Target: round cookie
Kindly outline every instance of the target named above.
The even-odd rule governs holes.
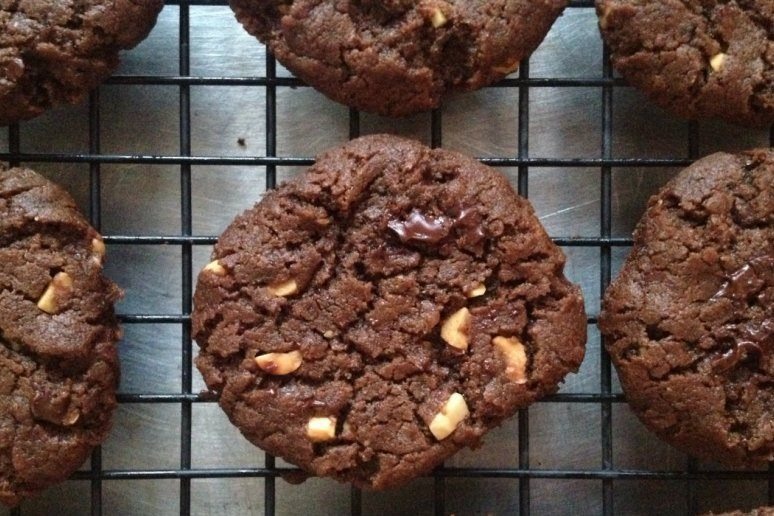
[[[436,108],[450,92],[474,90],[501,79],[518,68],[519,62],[535,50],[566,5],[568,0],[276,0],[260,2],[253,0],[230,0],[230,5],[245,28],[267,45],[280,62],[298,77],[336,101],[364,110],[390,116],[403,116]]]
[[[464,155],[430,148],[395,136],[380,135],[360,138],[320,156],[316,164],[299,177],[266,194],[260,203],[237,218],[218,240],[211,263],[201,272],[195,295],[194,335],[201,348],[196,364],[227,415],[251,442],[311,473],[377,489],[396,486],[429,471],[463,446],[477,446],[485,433],[524,406],[555,390],[568,372],[577,370],[585,352],[586,322],[581,291],[564,278],[565,255],[549,239],[527,201],[517,196],[504,176]]]
[[[73,200],[64,190],[28,169],[0,169],[0,502],[12,506],[54,483],[64,480],[84,462],[93,448],[104,440],[110,428],[119,373],[115,343],[120,336],[113,312],[113,304],[120,294],[119,290],[101,274],[105,248],[100,236],[79,213]]]
[[[774,123],[774,5],[771,0],[733,0],[725,2],[710,2],[699,0],[596,0],[602,35],[611,49],[613,64],[629,83],[640,89],[660,106],[684,118],[720,118],[733,123],[751,126],[765,126]]]
[[[634,247],[620,274],[606,291],[599,325],[629,403],[642,422],[664,440],[698,458],[718,461],[731,465],[761,465],[774,458],[774,149],[761,149],[738,155],[720,153],[704,158],[679,174],[650,200],[647,211],[636,229]]]
[[[104,80],[118,67],[118,51],[134,47],[149,33],[163,5],[163,0],[84,0],[76,2],[67,2],[52,0],[27,0],[19,2],[0,2],[0,125],[6,125],[38,116],[45,110],[62,103],[77,103]]]

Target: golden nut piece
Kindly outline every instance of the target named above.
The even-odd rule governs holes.
[[[723,67],[725,63],[727,56],[725,53],[718,53],[710,59],[710,66],[715,72],[719,72]]]
[[[94,238],[91,243],[92,251],[97,258],[98,256],[99,262],[105,256],[106,252],[106,248],[105,244],[103,240],[99,238]]]
[[[62,422],[65,426],[70,426],[75,425],[79,421],[80,417],[80,413],[76,410],[70,410],[65,416]]]
[[[284,282],[274,284],[267,287],[269,292],[274,296],[281,297],[286,297],[291,295],[297,292],[298,288],[297,284],[295,280],[291,279]]]
[[[606,6],[603,11],[600,17],[599,18],[599,24],[602,29],[607,29],[609,24],[608,22],[608,18],[612,10],[611,6]]]
[[[102,266],[104,257],[106,253],[106,248],[104,242],[101,238],[93,238],[91,244],[91,248],[92,252],[91,261],[98,266]]]
[[[514,337],[507,338],[498,336],[493,339],[493,344],[503,357],[506,363],[506,376],[511,380],[519,384],[523,384],[527,382],[526,369],[527,361],[527,357],[524,345],[518,339]]]
[[[449,436],[469,414],[469,410],[463,396],[458,393],[453,393],[441,409],[440,413],[435,415],[429,426],[431,432],[438,441],[442,440]]]
[[[436,8],[433,12],[431,16],[431,23],[434,28],[439,28],[445,25],[449,21],[441,10]]]
[[[301,365],[303,361],[302,355],[298,350],[286,353],[269,353],[254,357],[256,364],[264,371],[273,375],[286,375],[296,371]]]
[[[331,440],[335,438],[336,424],[337,421],[335,417],[312,417],[307,424],[307,435],[310,440],[314,442],[323,442]]]
[[[482,296],[486,293],[486,289],[485,285],[481,284],[466,292],[466,296],[469,298],[473,298]]]
[[[465,351],[468,347],[468,335],[471,319],[471,315],[468,309],[463,307],[448,318],[443,324],[441,328],[441,338],[453,347]]]
[[[37,306],[40,310],[50,314],[54,314],[58,312],[60,308],[60,302],[61,298],[72,290],[73,284],[72,278],[66,272],[61,272],[56,274],[44,293],[38,301]]]
[[[218,260],[214,260],[205,266],[203,270],[210,272],[218,276],[225,276],[227,272],[225,268],[222,266]]]
[[[504,63],[500,65],[492,67],[492,70],[496,72],[501,74],[508,75],[513,72],[517,70],[520,64],[518,60],[512,60],[512,61]]]

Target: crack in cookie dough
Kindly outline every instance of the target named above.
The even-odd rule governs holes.
[[[92,448],[103,441],[110,427],[119,372],[115,344],[119,333],[112,306],[120,291],[102,276],[101,265],[104,250],[99,236],[79,214],[72,198],[61,189],[28,169],[0,170],[0,503],[15,505],[53,483],[64,480],[84,462]],[[47,313],[37,305],[58,274],[67,274],[71,282],[69,288],[51,293],[56,313]]]
[[[720,118],[733,123],[752,126],[766,126],[774,123],[774,5],[768,0],[727,0],[707,2],[696,0],[596,0],[602,35],[611,48],[613,65],[630,83],[640,89],[659,105],[684,118]]]
[[[461,447],[477,445],[486,431],[537,399],[556,390],[566,374],[577,369],[584,354],[586,323],[581,292],[563,277],[565,257],[547,236],[527,202],[516,195],[504,177],[470,158],[395,137],[382,135],[362,138],[324,154],[304,175],[268,193],[258,205],[238,217],[220,238],[212,257],[228,272],[223,276],[205,268],[199,276],[193,318],[194,336],[202,349],[196,362],[209,388],[217,393],[228,416],[250,441],[312,473],[379,489],[396,486],[429,471]],[[301,355],[300,365],[288,374],[270,374],[254,360],[269,353]],[[298,291],[287,297],[273,296],[266,286],[294,279]],[[465,346],[454,347],[444,338],[453,333],[464,334]],[[451,315],[462,310],[470,316],[454,319]]]
[[[267,44],[278,60],[298,77],[336,101],[364,110],[392,116],[403,116],[437,107],[445,96],[453,92],[474,90],[496,81],[516,70],[518,63],[533,52],[567,4],[566,0],[428,0],[415,1],[336,0],[230,0],[230,4],[245,29]]]
[[[774,150],[763,149],[738,155],[716,154],[703,159],[679,174],[652,199],[635,233],[635,245],[621,272],[606,293],[599,325],[632,409],[644,423],[666,441],[699,458],[735,465],[758,465],[774,460],[774,225]]]
[[[108,2],[97,0],[70,1],[26,0],[22,2],[0,2],[0,125],[5,125],[35,117],[56,104],[78,102],[117,68],[119,52],[133,47],[149,33],[163,4],[163,0],[119,0]]]

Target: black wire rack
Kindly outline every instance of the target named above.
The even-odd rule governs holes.
[[[172,469],[104,469],[100,447],[92,453],[90,468],[75,473],[73,480],[89,483],[91,515],[103,515],[103,482],[118,480],[171,480],[179,482],[179,504],[181,516],[196,512],[192,504],[192,480],[205,479],[254,478],[265,483],[263,512],[268,516],[277,513],[275,480],[293,469],[277,466],[273,457],[267,455],[263,467],[192,468],[192,405],[213,402],[211,398],[193,391],[193,349],[191,337],[192,292],[194,287],[193,255],[195,246],[212,246],[217,236],[193,234],[192,169],[199,166],[260,166],[266,169],[266,189],[276,187],[278,168],[312,165],[312,158],[277,156],[277,88],[306,87],[299,79],[278,76],[275,59],[267,53],[264,76],[220,77],[191,75],[190,12],[194,6],[225,6],[224,0],[167,0],[167,5],[179,6],[179,59],[177,75],[119,75],[107,80],[108,85],[160,85],[177,87],[179,100],[179,150],[175,155],[109,154],[101,152],[101,123],[100,90],[93,91],[88,102],[88,153],[22,153],[19,125],[8,127],[8,153],[0,152],[0,160],[15,166],[24,163],[88,163],[89,217],[96,229],[102,228],[102,166],[108,164],[170,165],[179,168],[181,227],[177,235],[149,235],[105,234],[108,245],[177,246],[182,250],[179,266],[182,303],[178,314],[140,314],[119,316],[123,324],[178,325],[181,329],[180,352],[182,359],[182,374],[179,392],[173,394],[148,392],[118,394],[119,404],[158,404],[180,413],[180,444],[179,467]],[[602,76],[583,78],[531,78],[529,61],[522,62],[517,77],[508,78],[490,87],[518,89],[518,144],[516,156],[486,158],[481,161],[495,167],[517,168],[517,185],[519,193],[528,197],[529,169],[544,167],[597,169],[601,195],[598,237],[552,236],[559,246],[598,249],[601,293],[611,280],[613,248],[631,246],[631,238],[613,237],[612,222],[613,168],[684,167],[699,157],[699,124],[689,123],[687,158],[615,158],[613,154],[613,91],[626,85],[614,76],[607,48],[604,49]],[[539,403],[597,403],[601,409],[600,435],[601,453],[599,467],[590,469],[537,469],[530,464],[530,435],[528,409],[518,412],[518,468],[485,468],[441,467],[433,473],[433,512],[439,516],[447,514],[445,481],[450,478],[516,479],[518,483],[518,515],[531,514],[531,481],[543,479],[566,480],[595,480],[601,482],[601,514],[614,515],[614,482],[660,480],[680,482],[684,487],[686,513],[695,514],[698,509],[694,484],[703,480],[751,480],[767,482],[767,502],[774,506],[774,467],[766,471],[705,471],[690,460],[686,469],[664,471],[617,469],[613,460],[612,406],[625,400],[613,388],[613,376],[609,356],[600,352],[598,388],[595,392],[554,394]],[[191,88],[197,86],[246,86],[265,89],[265,155],[256,157],[230,157],[192,154]],[[546,88],[595,88],[601,91],[601,128],[598,158],[530,158],[530,90]],[[437,147],[442,145],[442,112],[432,111],[430,142]],[[360,136],[361,115],[355,110],[349,110],[349,138]],[[353,487],[350,497],[351,515],[363,514],[362,493]],[[593,0],[572,0],[569,8],[593,8]],[[26,513],[24,505],[11,511],[14,516]],[[774,127],[769,134],[769,144],[774,146]],[[587,323],[596,324],[596,317],[591,315]]]

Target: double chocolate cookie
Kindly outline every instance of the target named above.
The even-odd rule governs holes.
[[[83,463],[93,448],[105,439],[110,427],[119,372],[115,343],[120,335],[112,305],[121,292],[101,274],[105,248],[100,236],[80,215],[72,198],[63,190],[30,170],[0,168],[0,502],[11,506],[51,484],[65,479]]]
[[[336,101],[364,110],[391,116],[403,116],[437,107],[449,92],[477,89],[498,80],[516,70],[520,61],[534,52],[568,0],[268,0],[230,0],[230,4],[245,29],[266,44],[282,64],[303,80]]]
[[[680,116],[693,119],[715,117],[731,122],[751,126],[765,126],[774,123],[774,3],[770,0],[733,0],[729,1],[683,0],[596,0],[602,34],[611,49],[614,66],[630,83],[645,92],[654,102]]]
[[[49,0],[0,1],[0,125],[6,125],[37,116],[47,109],[57,104],[78,102],[117,68],[119,51],[133,47],[149,33],[163,4],[163,0],[81,0],[77,2]]]
[[[754,509],[748,512],[749,511],[738,510],[729,512],[721,513],[710,513],[704,516],[774,516],[774,507],[759,507],[761,508]]]
[[[196,363],[210,389],[218,394],[223,410],[251,442],[313,473],[379,490],[398,485],[429,471],[463,446],[476,446],[487,431],[542,396],[555,391],[566,374],[577,369],[585,352],[586,322],[581,292],[563,277],[565,257],[547,236],[528,203],[515,193],[504,176],[470,158],[393,136],[380,135],[361,138],[321,155],[315,165],[299,177],[268,193],[260,203],[237,218],[218,240],[211,263],[201,272],[195,296],[194,335],[201,348]]]
[[[759,465],[774,460],[774,150],[763,149],[737,155],[719,153],[702,159],[678,175],[650,200],[647,210],[636,231],[634,248],[621,272],[606,293],[599,324],[630,405],[644,423],[666,441],[696,457],[736,465]]]

